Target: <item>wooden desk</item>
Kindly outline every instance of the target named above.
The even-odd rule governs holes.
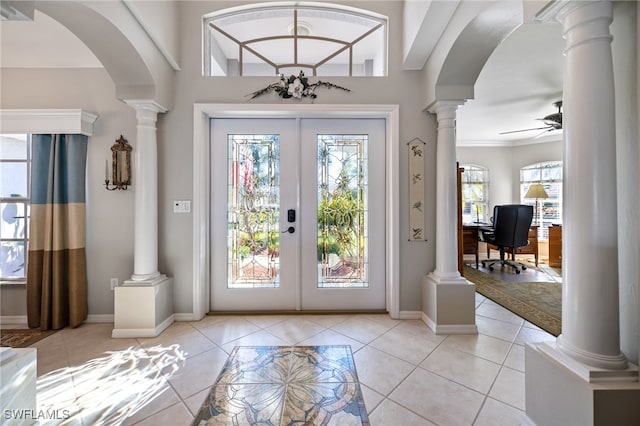
[[[549,266],[554,267],[562,267],[562,226],[551,226],[548,228],[549,234]]]
[[[538,266],[538,225],[530,226],[528,237],[528,245],[523,247],[517,248],[512,255],[512,259],[516,258],[514,255],[523,254],[533,254],[535,259],[535,266]],[[490,249],[498,250],[498,246],[487,244],[487,257],[490,258]]]
[[[479,260],[479,250],[478,246],[479,238],[479,228],[482,226],[490,226],[490,224],[477,224],[463,224],[462,229],[462,254],[474,254],[475,256],[476,268],[478,268]]]

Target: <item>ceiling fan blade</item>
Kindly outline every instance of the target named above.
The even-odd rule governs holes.
[[[538,134],[531,139],[538,139],[546,135],[558,133],[554,131],[560,130],[562,129],[558,129],[551,127],[550,128]]]
[[[553,127],[551,126],[547,126],[543,127],[526,129],[511,131],[504,132],[498,133],[501,135],[514,133],[530,131],[537,130],[548,130]]]

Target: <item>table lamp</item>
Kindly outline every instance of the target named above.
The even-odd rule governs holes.
[[[535,199],[535,213],[538,219],[535,223],[539,226],[540,225],[539,220],[538,199],[545,199],[549,197],[545,190],[543,185],[539,183],[531,184],[524,198],[527,199]]]

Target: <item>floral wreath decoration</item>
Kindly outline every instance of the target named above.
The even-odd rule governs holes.
[[[313,99],[318,98],[315,92],[318,87],[334,88],[349,92],[352,90],[329,82],[320,81],[313,83],[309,83],[308,78],[304,76],[304,71],[300,71],[298,75],[293,75],[286,77],[280,73],[280,81],[272,84],[264,88],[254,92],[249,95],[253,99],[259,96],[270,93],[274,91],[281,97],[285,99],[293,97],[299,99],[306,97]]]

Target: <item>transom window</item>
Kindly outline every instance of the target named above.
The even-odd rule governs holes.
[[[462,209],[463,223],[482,222],[488,222],[489,202],[488,198],[489,194],[489,170],[481,166],[469,164],[459,166],[464,169],[462,176]]]
[[[387,67],[387,18],[367,11],[324,4],[290,5],[273,5],[259,4],[247,9],[227,9],[207,15],[204,19],[204,75],[215,76],[260,76],[297,74],[301,71],[310,76],[385,76]]]
[[[30,188],[29,181],[31,162],[31,134],[1,134],[0,139],[0,209],[1,215],[0,238],[0,283],[26,283],[26,267],[28,244],[28,233],[30,198]]]
[[[554,224],[562,224],[562,161],[554,161],[552,162],[543,162],[530,165],[525,167],[520,170],[520,191],[521,203],[534,206],[534,209],[537,203],[537,211],[534,212],[533,225],[539,225],[538,234],[538,238],[544,240],[548,240],[548,227]],[[536,204],[536,199],[525,199],[529,186],[534,183],[538,183],[542,184],[548,196],[546,199],[538,199]]]

